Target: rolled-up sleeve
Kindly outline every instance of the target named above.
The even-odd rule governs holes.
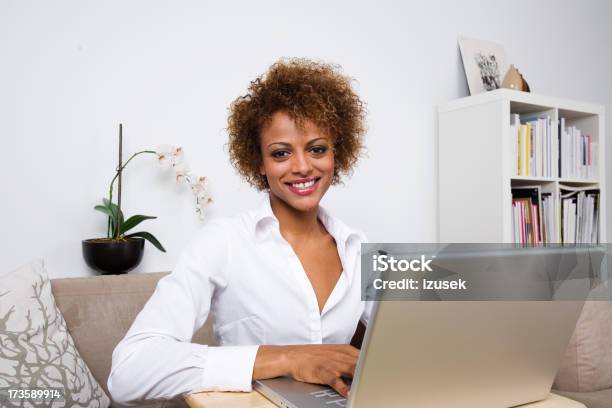
[[[138,315],[126,335],[113,351],[111,372],[108,381],[108,387],[114,401],[124,404],[133,404],[149,399],[167,399],[200,391],[251,391],[252,373],[258,346],[212,347],[191,343],[192,334],[202,326],[208,317],[213,292],[227,286],[227,266],[230,249],[226,231],[222,223],[213,221],[201,229],[181,255],[173,272],[160,280],[152,296]]]

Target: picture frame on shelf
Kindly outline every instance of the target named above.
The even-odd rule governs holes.
[[[502,45],[492,42],[463,37],[459,37],[458,41],[470,93],[472,95],[497,89],[501,87],[504,77],[508,69],[505,52]]]

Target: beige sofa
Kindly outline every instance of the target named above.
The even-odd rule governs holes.
[[[91,370],[94,376],[108,394],[107,381],[111,366],[111,356],[115,346],[126,333],[135,317],[153,292],[158,280],[167,273],[141,274],[58,279],[52,280],[52,288],[56,302],[65,319],[79,351]],[[589,408],[612,408],[612,389],[587,393],[557,392],[560,394],[582,402]],[[217,344],[213,334],[211,319],[193,336],[193,342],[203,344]],[[182,400],[178,400],[145,404],[143,407],[169,407],[186,406]]]
[[[152,294],[159,279],[168,273],[140,274],[78,278],[52,279],[51,284],[56,303],[65,318],[69,330],[81,355],[89,367],[92,373],[108,395],[107,381],[111,367],[111,358],[114,348],[124,336],[138,313]],[[211,318],[194,336],[191,341],[202,344],[215,344]],[[155,402],[141,405],[145,407],[187,407],[181,398],[173,401]],[[121,406],[113,403],[112,407]]]

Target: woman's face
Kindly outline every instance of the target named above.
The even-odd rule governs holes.
[[[273,114],[270,123],[262,129],[260,137],[262,161],[260,171],[267,179],[271,194],[273,199],[278,199],[295,210],[304,211],[316,209],[321,199],[331,184],[334,172],[334,157],[332,141],[329,136],[321,132],[315,124],[307,120],[303,122],[302,128],[297,127],[296,123],[284,112],[280,111]]]

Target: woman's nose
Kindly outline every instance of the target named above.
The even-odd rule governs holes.
[[[297,174],[301,174],[305,175],[310,173],[312,170],[312,165],[308,157],[305,153],[296,153],[293,157],[293,166],[292,171]]]

